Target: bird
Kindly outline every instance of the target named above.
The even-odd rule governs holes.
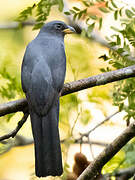
[[[22,88],[25,94],[27,99],[30,116],[34,141],[35,157],[35,173],[37,177],[55,176],[59,176],[63,173],[62,158],[58,125],[59,119],[59,101],[60,93],[64,84],[66,69],[66,59],[64,43],[64,38],[65,34],[75,33],[75,29],[63,22],[58,20],[54,20],[43,25],[35,39],[30,42],[26,48],[21,68],[21,76]]]

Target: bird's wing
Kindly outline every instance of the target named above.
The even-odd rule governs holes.
[[[47,113],[55,100],[55,99],[58,95],[58,93],[55,88],[54,90],[53,84],[52,77],[49,67],[41,59],[34,67],[32,72],[31,74],[31,78],[29,86],[29,89],[26,94],[27,94],[29,101],[37,113],[43,115],[47,114]]]
[[[66,64],[66,60],[64,48],[64,44],[58,41],[56,44],[54,39],[46,39],[46,41],[36,39],[30,43],[27,48],[26,51],[23,61],[22,68],[22,87],[24,91],[25,92],[29,103],[30,103],[30,107],[34,107],[35,111],[42,112],[42,114],[47,113],[48,109],[50,108],[52,104],[55,100],[54,97],[56,96],[57,97],[63,85],[65,76]],[[55,43],[56,48],[48,48],[54,46]]]
[[[28,102],[30,106],[28,107],[34,108],[35,112],[39,114],[40,115],[44,115],[47,113],[55,99],[58,95],[58,92],[54,89],[53,84],[51,71],[44,58],[42,57],[36,58],[36,55],[34,58],[29,55],[30,54],[32,54],[27,50],[26,54],[25,54],[22,66],[22,77],[21,75],[22,81],[22,86],[28,100]]]

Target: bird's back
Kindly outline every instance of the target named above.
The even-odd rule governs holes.
[[[66,69],[66,60],[64,44],[64,40],[59,38],[51,37],[50,39],[47,35],[45,36],[37,36],[27,47],[24,58],[22,66],[22,78],[22,83],[25,90],[25,85],[26,83],[26,87],[31,81],[30,74],[34,69],[39,62],[44,66],[48,67],[52,77],[53,81],[53,85],[59,92],[62,87],[64,82],[64,81]],[[43,69],[41,66],[41,71],[43,71]],[[23,72],[24,70],[25,72],[24,74]],[[23,76],[27,76],[25,77],[23,77]],[[23,80],[24,78],[25,80],[25,81]]]

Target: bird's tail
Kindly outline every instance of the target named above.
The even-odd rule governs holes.
[[[61,175],[63,171],[62,166],[62,161],[60,143],[58,126],[59,112],[59,104],[54,104],[51,108],[46,116],[40,116],[30,110],[32,112],[30,112],[32,127],[33,134],[34,138],[35,152],[35,164],[36,176],[41,177],[45,177],[50,175],[53,176],[59,176]]]

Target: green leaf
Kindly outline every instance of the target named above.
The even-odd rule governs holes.
[[[92,2],[90,2],[90,6],[94,6],[95,4]]]
[[[104,73],[105,72],[106,72],[105,68],[100,68],[100,71]]]
[[[77,13],[75,11],[71,9],[70,12],[73,14]]]
[[[110,27],[110,28],[117,32],[119,32],[121,31],[117,28],[113,26]]]
[[[127,10],[126,8],[125,13],[128,18],[132,18],[135,14],[131,11],[128,9]]]
[[[75,18],[76,19],[78,14],[74,14],[73,19],[75,22]]]
[[[104,73],[104,72],[108,72],[112,70],[108,67],[106,69],[104,68],[100,68],[100,71]]]
[[[76,7],[74,7],[72,8],[76,11],[80,11],[80,9]]]
[[[79,104],[79,100],[75,94],[71,94],[71,96],[69,98],[70,104],[71,102],[73,106],[77,106]]]
[[[89,25],[88,22],[90,19],[91,18],[87,18],[86,20],[86,24]]]
[[[103,0],[95,0],[100,3],[102,2],[106,2]]]
[[[117,20],[118,18],[118,11],[117,9],[114,13],[114,19]]]
[[[105,13],[109,13],[109,10],[108,9],[103,7],[99,7],[98,9],[103,12]]]
[[[124,49],[122,48],[118,48],[117,51],[119,54],[123,53],[124,51]],[[119,45],[119,44],[118,43],[118,45]]]
[[[66,15],[71,15],[71,13],[67,11],[63,13]]]
[[[83,28],[81,33],[82,37],[85,37],[87,33],[85,29],[84,30]]]
[[[39,18],[36,19],[37,22],[44,21],[44,17],[45,16],[41,15],[37,17]]]
[[[85,9],[81,11],[78,13],[78,19],[80,19],[83,14],[86,14],[87,10],[88,9]]]
[[[32,11],[35,6],[35,3],[33,6],[29,7],[28,7],[24,10],[21,12],[19,16],[16,20],[20,22],[25,21],[27,18],[28,20],[28,17],[32,15]]]
[[[58,0],[59,10],[60,11],[62,12],[63,10],[64,5],[63,0]]]
[[[121,40],[118,34],[117,37],[117,45],[120,45],[121,44]]]
[[[112,46],[116,46],[118,44],[115,42],[110,42],[109,44],[112,48]]]
[[[87,125],[89,121],[91,118],[91,114],[89,110],[86,110],[82,112],[81,117],[81,122],[85,125]]]
[[[115,4],[113,0],[111,0],[111,3],[114,8],[118,8],[116,4]]]
[[[122,7],[119,11],[119,15],[122,16],[122,12],[123,8]]]
[[[92,24],[88,26],[88,30],[87,31],[89,37],[90,35],[93,30],[95,26],[95,23],[92,23]]]
[[[106,7],[108,8],[109,7],[109,3],[110,2],[106,1],[105,6]]]
[[[97,20],[97,16],[95,15],[89,15],[90,18],[94,20]]]
[[[42,22],[40,23],[35,24],[35,27],[34,25],[33,30],[39,29],[45,24]]]
[[[85,6],[88,7],[90,6],[88,2],[86,1],[82,1]]]
[[[114,9],[109,6],[107,8],[112,11],[116,11]]]
[[[131,7],[131,8],[135,13],[135,8]]]
[[[99,31],[102,27],[103,18],[102,20],[102,18],[103,17],[99,18]]]

